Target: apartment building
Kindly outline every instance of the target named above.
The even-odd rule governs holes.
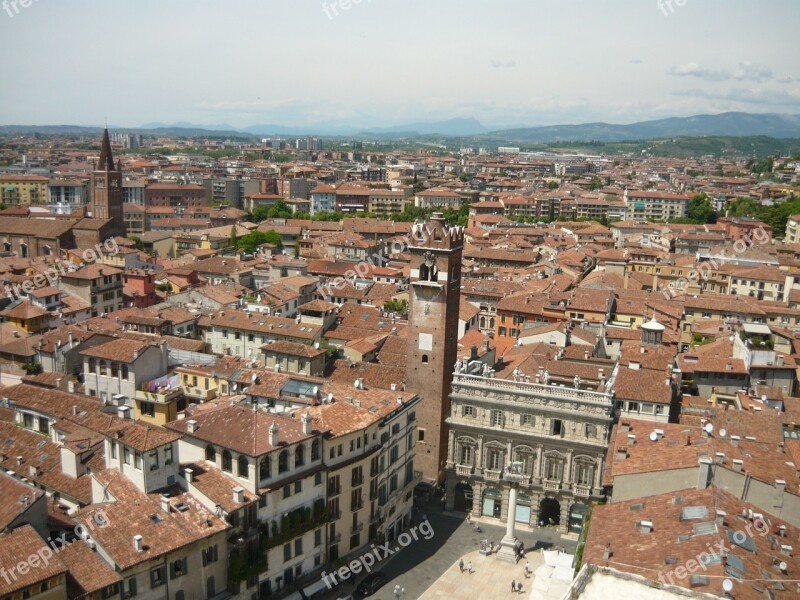
[[[110,313],[123,307],[123,295],[122,270],[117,268],[97,263],[93,263],[81,267],[74,271],[64,273],[60,280],[62,288],[72,294],[80,298],[92,307],[92,316],[96,316]]]
[[[15,175],[5,174],[0,176],[0,203],[10,206],[39,205],[48,203],[48,185],[49,181],[47,177],[36,175]]]
[[[89,184],[88,180],[76,179],[50,179],[47,187],[48,199],[48,203],[52,205],[60,204],[75,207],[79,207],[88,204],[89,198]]]
[[[223,355],[231,355],[249,358],[256,358],[260,356],[262,347],[269,342],[280,340],[305,344],[312,344],[321,340],[322,326],[300,322],[300,319],[291,319],[233,310],[222,310],[199,319],[198,325],[202,338],[209,346],[212,352]]]
[[[462,196],[455,192],[449,190],[439,189],[429,189],[415,195],[414,201],[414,205],[419,208],[434,209],[442,209],[446,208],[459,209],[462,203]]]
[[[137,390],[141,390],[145,384],[166,374],[168,370],[168,348],[165,340],[157,344],[132,339],[118,338],[103,344],[97,345],[82,351],[84,384],[87,395],[101,398],[104,402],[133,407]],[[142,414],[154,416],[154,407],[142,401],[136,401],[136,409]]]
[[[146,207],[183,207],[188,208],[192,207],[205,206],[209,204],[206,197],[206,189],[201,185],[185,184],[185,185],[166,183],[157,183],[155,184],[149,184],[145,189],[145,199],[144,203]]]
[[[628,218],[635,220],[659,221],[664,222],[678,218],[685,218],[688,214],[688,204],[691,199],[690,195],[675,194],[642,190],[630,190],[626,189],[623,197],[628,208],[627,213]]]
[[[336,211],[336,189],[333,185],[323,184],[313,188],[310,193],[310,202],[311,200],[310,214],[313,216],[320,214],[330,213]]]

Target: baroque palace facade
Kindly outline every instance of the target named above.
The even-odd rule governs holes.
[[[601,391],[582,390],[578,379],[573,387],[551,384],[545,371],[540,383],[531,383],[530,378],[519,376],[509,379],[495,378],[493,370],[475,361],[465,361],[457,363],[452,384],[446,480],[447,508],[469,512],[474,516],[491,517],[505,523],[510,510],[515,513],[515,522],[531,526],[556,525],[563,531],[579,531],[591,502],[603,500],[602,473],[613,422],[613,373]],[[511,487],[517,488],[516,499],[512,498]]]

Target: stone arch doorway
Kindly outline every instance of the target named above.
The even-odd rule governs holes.
[[[468,512],[472,512],[473,508],[473,490],[471,485],[461,482],[463,483],[457,483],[455,487],[454,500],[454,510]]]
[[[539,506],[539,512],[538,516],[539,524],[543,526],[554,525],[560,525],[561,513],[561,509],[560,502],[554,498],[549,498],[547,497],[542,499]]]

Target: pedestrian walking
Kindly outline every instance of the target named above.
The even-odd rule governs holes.
[[[524,569],[526,576],[530,573],[529,564],[529,563],[527,560],[525,563]]]
[[[464,571],[464,562],[462,558],[459,563],[460,572],[463,573]]]
[[[517,583],[517,591],[518,593],[522,593],[522,591],[523,585],[521,581]]]
[[[512,579],[511,588],[512,594],[515,590],[516,588],[516,581]]]
[[[474,572],[473,565],[471,561],[469,561],[467,567],[469,575],[470,574],[472,574]]]

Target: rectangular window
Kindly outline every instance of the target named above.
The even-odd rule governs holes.
[[[551,435],[562,435],[563,429],[563,425],[561,419],[553,419],[551,422]]]
[[[531,414],[524,414],[522,415],[521,424],[524,426],[529,427],[533,427],[535,422],[534,420],[534,416]]]
[[[474,417],[475,415],[475,407],[471,406],[463,406],[462,409],[462,414],[463,416]]]
[[[166,568],[162,566],[155,569],[151,570],[150,574],[151,584],[151,588],[155,588],[160,586],[164,584],[166,580]]]
[[[123,452],[123,461],[125,465],[130,465],[131,463],[131,449],[128,447],[124,447]]]
[[[493,410],[491,414],[491,422],[492,426],[503,426],[503,412],[499,410]]]

